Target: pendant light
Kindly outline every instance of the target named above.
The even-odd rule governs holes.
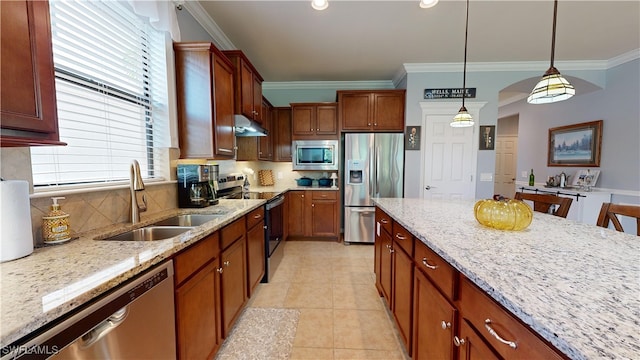
[[[312,8],[316,10],[323,10],[327,8],[328,8],[329,4],[328,5],[328,0],[312,0],[311,3]]]
[[[537,84],[527,99],[527,102],[531,104],[545,104],[565,100],[571,98],[575,93],[575,89],[560,73],[554,66],[555,39],[556,35],[556,29],[557,7],[558,0],[554,0],[554,9],[552,35],[552,37],[550,68],[545,73],[542,78]]]
[[[474,125],[474,122],[471,115],[468,112],[465,106],[466,82],[466,73],[467,51],[468,29],[469,5],[469,0],[467,0],[466,5],[466,13],[465,36],[464,63],[463,74],[463,84],[462,101],[462,105],[458,113],[450,124],[451,127],[470,127]]]

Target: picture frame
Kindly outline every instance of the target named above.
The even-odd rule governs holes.
[[[488,126],[482,125],[478,128],[480,129],[479,134],[480,137],[479,142],[479,150],[495,150],[495,125],[490,125]]]
[[[578,170],[575,175],[573,179],[572,186],[575,187],[594,187],[596,184],[601,170],[582,169],[584,170]]]
[[[594,121],[552,128],[549,129],[548,148],[548,166],[560,166],[569,167],[573,166],[588,167],[599,167],[600,165],[603,120]]]
[[[420,150],[421,142],[421,126],[406,126],[405,133],[405,150]]]

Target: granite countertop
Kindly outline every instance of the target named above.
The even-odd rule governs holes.
[[[38,248],[29,256],[0,264],[0,292],[1,296],[0,317],[0,348],[7,346],[100,295],[153,266],[170,258],[176,253],[264,204],[266,200],[227,200],[221,199],[218,205],[200,209],[175,209],[158,214],[153,218],[135,225],[130,224],[117,224],[110,227],[79,234],[79,238],[65,243]],[[99,241],[94,238],[118,234],[127,230],[144,226],[175,215],[190,213],[220,213],[220,217],[170,239],[158,241]]]
[[[640,237],[536,212],[531,225],[522,232],[500,231],[482,226],[474,219],[472,202],[451,202],[416,199],[382,199],[374,200],[378,206],[493,298],[570,358],[575,359],[636,359],[640,357]]]

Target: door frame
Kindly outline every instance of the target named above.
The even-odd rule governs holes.
[[[465,101],[465,107],[474,120],[473,128],[470,136],[472,137],[472,145],[471,156],[473,160],[471,164],[471,168],[472,180],[470,185],[472,198],[475,198],[477,183],[477,169],[478,155],[479,137],[477,136],[480,122],[480,109],[486,105],[487,101],[473,101],[471,102]],[[422,137],[424,140],[424,132],[427,128],[427,120],[428,116],[439,115],[449,115],[452,119],[458,112],[460,108],[460,102],[443,101],[433,102],[421,101],[419,104],[422,111]],[[424,199],[424,189],[425,185],[424,170],[426,158],[427,144],[423,143],[420,153],[420,197]]]

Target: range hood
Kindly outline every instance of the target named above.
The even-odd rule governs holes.
[[[235,121],[235,135],[238,136],[248,137],[251,136],[267,136],[267,130],[263,128],[260,124],[248,118],[243,115],[238,115],[234,115]]]

